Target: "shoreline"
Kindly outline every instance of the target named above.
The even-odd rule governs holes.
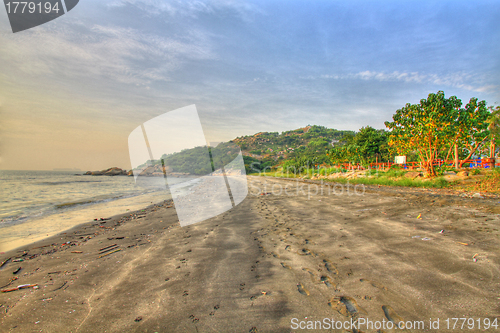
[[[399,186],[381,185],[364,185],[365,189],[371,193],[375,191],[382,192],[386,195],[392,195],[400,193],[411,193],[419,195],[430,195],[445,196],[454,199],[462,200],[473,199],[473,201],[468,201],[470,207],[481,208],[489,205],[488,212],[500,214],[500,206],[496,204],[496,199],[500,199],[500,195],[490,194],[485,194],[484,198],[459,197],[462,192],[451,189],[431,188],[420,188]],[[159,205],[173,205],[171,194],[169,193],[169,198],[162,201],[156,204],[150,204],[145,207],[123,213],[96,219],[92,221],[83,222],[74,226],[56,233],[48,237],[44,237],[36,241],[24,244],[12,249],[6,251],[2,251],[0,255],[8,255],[9,253],[20,252],[22,247],[28,247],[32,248],[33,245],[40,243],[46,244],[51,239],[57,239],[69,233],[86,226],[89,226],[97,222],[120,219],[125,216],[135,214],[141,211],[148,210]],[[353,187],[360,184],[347,184],[328,181],[306,179],[294,178],[287,178],[264,176],[247,176],[251,177],[272,178],[276,180],[282,180],[292,182],[299,182],[307,184],[312,184],[320,186],[328,186],[341,185]]]
[[[11,256],[15,253],[23,251],[23,248],[34,248],[35,245],[38,245],[35,247],[43,247],[49,245],[54,244],[53,240],[61,239],[63,236],[71,233],[75,233],[81,230],[96,224],[96,223],[103,222],[105,223],[110,220],[115,221],[127,216],[136,214],[141,211],[147,210],[151,210],[153,207],[158,206],[166,205],[168,203],[170,206],[172,203],[172,199],[166,199],[161,202],[154,204],[150,204],[146,207],[124,213],[116,214],[109,217],[103,217],[95,219],[91,221],[83,222],[58,232],[50,236],[39,239],[33,242],[27,243],[11,249],[4,251],[0,252],[0,255],[5,256]]]
[[[491,211],[498,200],[464,198],[425,191],[409,191],[368,186],[363,196],[317,194],[308,199],[307,193],[289,196],[259,192],[264,186],[293,188],[313,184],[249,176],[249,196],[242,203],[231,210],[205,221],[181,228],[171,201],[107,219],[86,223],[54,237],[0,256],[0,263],[11,255],[29,259],[22,262],[9,262],[0,269],[0,286],[5,286],[14,276],[19,278],[3,289],[25,284],[38,286],[0,294],[0,324],[8,330],[23,332],[35,330],[85,332],[196,332],[215,331],[220,332],[255,331],[291,332],[291,318],[330,318],[341,321],[362,317],[396,322],[432,318],[463,317],[500,318],[497,302],[500,256],[499,213]],[[16,276],[11,273],[19,267],[23,267]]]

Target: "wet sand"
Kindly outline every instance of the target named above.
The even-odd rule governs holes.
[[[64,233],[28,246],[0,255],[0,262],[12,257],[0,270],[0,290],[27,284],[38,286],[0,294],[0,332],[298,332],[303,330],[292,328],[292,318],[306,322],[328,318],[341,321],[364,318],[374,321],[424,321],[428,331],[429,318],[440,319],[440,329],[431,331],[460,332],[464,329],[446,329],[444,319],[456,317],[500,319],[500,244],[498,198],[473,199],[450,195],[446,191],[368,187],[362,195],[360,188],[339,194],[340,184],[333,195],[331,187],[276,179],[249,177],[249,195],[240,205],[225,213],[203,222],[181,228],[171,201],[144,210],[82,225]],[[378,330],[361,328],[334,332],[374,332]],[[426,331],[406,328],[382,330],[386,332],[404,331],[413,332]]]

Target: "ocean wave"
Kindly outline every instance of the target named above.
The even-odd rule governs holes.
[[[131,194],[125,194],[121,193],[121,194],[106,195],[102,195],[97,197],[85,199],[74,201],[65,202],[53,205],[56,209],[73,208],[77,206],[102,203],[111,201],[135,196],[139,195],[141,195],[137,193]]]
[[[156,192],[163,190],[164,189],[151,189],[146,191],[131,193],[121,193],[117,194],[117,193],[110,195],[103,195],[91,198],[74,201],[70,201],[57,204],[53,205],[57,209],[68,209],[83,205],[87,205],[103,203],[107,202],[121,199],[125,199],[139,196]]]
[[[50,186],[67,184],[78,183],[99,183],[102,181],[98,180],[86,180],[84,181],[76,180],[74,181],[66,181],[42,182],[33,183],[36,185],[46,185]]]

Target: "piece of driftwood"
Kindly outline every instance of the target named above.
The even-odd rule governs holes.
[[[114,244],[107,246],[100,249],[98,250],[100,251],[104,250],[117,245],[118,244]]]
[[[65,281],[61,286],[53,290],[54,291],[60,290],[61,289],[66,285],[68,281]]]
[[[22,289],[29,288],[37,286],[37,284],[25,284],[14,288],[6,289],[1,290],[1,292],[10,292]]]
[[[11,257],[10,257],[4,261],[0,264],[0,268],[1,268],[8,263],[11,259]]]
[[[98,253],[100,255],[107,252],[117,249],[119,247],[118,245],[113,247],[112,247],[108,249],[101,251]]]
[[[101,258],[116,252],[121,251],[121,249],[116,249],[118,250],[115,250],[106,254],[100,256],[97,258]]]
[[[13,282],[19,278],[20,277],[15,276],[15,277],[10,278],[9,283],[8,283],[5,285],[0,287],[0,288],[4,288],[9,286]]]

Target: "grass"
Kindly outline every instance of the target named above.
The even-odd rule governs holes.
[[[347,179],[346,178],[324,179],[324,181],[343,183],[373,185],[402,186],[410,187],[433,188],[443,188],[451,186],[443,177],[439,177],[428,179],[421,179],[401,178],[408,171],[395,169],[391,169],[387,171],[380,171],[372,169],[373,170],[367,170],[366,175],[376,176],[372,178],[367,178],[367,177]],[[268,173],[252,174],[252,175],[268,177],[287,178],[310,178],[311,172],[296,175],[292,173],[287,174],[280,172],[266,172]],[[317,175],[316,171],[313,175]],[[324,175],[326,173],[319,173]]]
[[[413,179],[404,177],[408,170],[393,168],[386,171],[376,170],[377,169],[366,170],[365,175],[371,178],[365,177],[348,179],[344,178],[326,179],[322,179],[326,182],[331,182],[356,184],[375,185],[398,186],[428,188],[449,188],[468,191],[500,194],[500,168],[496,168],[492,170],[486,169],[474,169],[470,171],[470,175],[482,175],[473,183],[464,184],[458,181],[452,183],[448,182],[441,176],[430,178],[419,178]],[[314,174],[311,168],[302,174],[282,173],[281,171],[261,173],[260,174],[254,173],[253,175],[259,176],[283,178],[301,178],[310,179],[312,175],[318,176],[318,170],[314,170]],[[327,175],[337,173],[345,173],[350,172],[347,170],[331,168],[327,169],[320,169],[319,175]],[[449,169],[453,171],[460,171],[456,170]]]
[[[400,186],[410,187],[433,188],[444,188],[449,186],[449,183],[441,177],[430,179],[422,180],[418,179],[402,178],[391,178],[384,176],[373,178],[355,178],[351,179],[339,178],[332,180],[333,182],[356,184],[375,185]]]
[[[467,191],[481,192],[486,193],[493,193],[500,194],[500,168],[496,168],[492,170],[487,170],[483,176],[474,183],[471,184],[457,185],[457,187]]]

